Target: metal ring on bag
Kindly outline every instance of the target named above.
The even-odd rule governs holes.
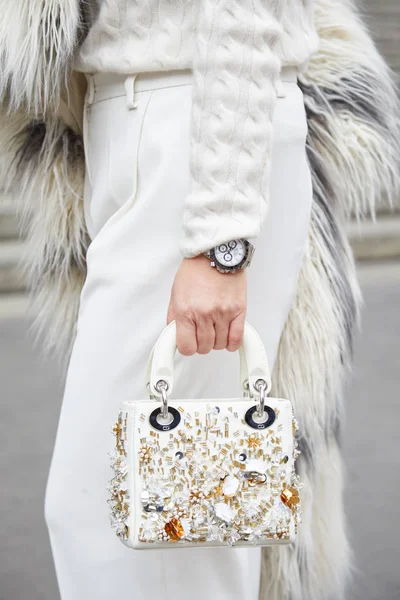
[[[172,407],[168,407],[167,396],[167,391],[169,387],[168,383],[164,379],[159,379],[154,386],[157,391],[161,393],[162,397],[162,406],[152,411],[149,417],[150,423],[154,428],[160,431],[169,431],[177,426],[181,419],[179,411]],[[172,417],[172,422],[163,424],[156,419],[161,415],[161,419],[167,420],[169,413]]]
[[[253,406],[246,411],[245,416],[245,420],[247,424],[251,427],[255,429],[264,429],[270,426],[274,423],[276,416],[275,412],[272,408],[268,406],[264,406],[264,411],[267,415],[266,420],[262,422],[258,422],[253,419],[253,414],[257,411],[258,414],[258,406]]]
[[[250,391],[250,387],[248,377],[243,383],[243,397],[249,397],[251,396]]]
[[[264,411],[265,396],[265,392],[268,386],[266,381],[264,379],[260,378],[259,377],[254,384],[254,388],[258,391],[260,392],[260,400],[258,406],[258,418],[262,418]]]
[[[161,393],[162,397],[162,416],[165,420],[166,419],[168,415],[168,410],[167,395],[166,393],[169,387],[167,382],[161,379],[156,382],[155,386],[154,386],[157,391]]]
[[[181,419],[181,416],[178,410],[173,407],[169,407],[168,411],[172,416],[172,421],[166,424],[162,424],[158,422],[157,418],[161,413],[162,410],[160,406],[154,410],[150,413],[149,419],[151,426],[160,431],[165,431],[163,432],[169,431],[175,428],[179,423]]]
[[[267,383],[264,379],[260,378],[259,380],[258,378],[254,384],[254,389],[260,393],[260,397],[258,405],[252,407],[246,411],[245,418],[246,423],[251,427],[257,429],[264,429],[270,426],[274,422],[276,417],[275,412],[271,407],[265,405],[265,392],[268,387]],[[266,420],[262,422],[258,422],[254,420],[253,416],[255,412],[257,412],[257,416],[260,420],[264,416],[265,412],[267,415]]]

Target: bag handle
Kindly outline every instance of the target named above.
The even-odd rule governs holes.
[[[174,360],[176,349],[176,323],[174,319],[164,329],[155,343],[150,353],[147,365],[145,384],[150,394],[158,398],[164,397],[166,391],[168,396],[173,388],[173,380]],[[271,388],[271,376],[265,348],[259,335],[246,320],[244,326],[244,332],[242,344],[239,349],[240,365],[240,384],[247,392],[247,384],[250,390],[254,390],[258,393],[260,388],[254,384],[259,380],[264,380],[266,385],[264,394],[268,394]],[[165,382],[166,385],[164,395],[159,382]]]
[[[240,385],[247,394],[249,390],[248,370],[247,361],[242,347],[239,348],[240,362]],[[157,344],[154,344],[149,357],[146,370],[146,387],[150,393],[150,378],[151,368],[155,346]]]

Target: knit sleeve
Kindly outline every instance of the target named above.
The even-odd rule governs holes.
[[[179,243],[181,254],[185,257],[192,257],[220,243],[239,237],[256,240],[267,212],[273,114],[276,100],[275,83],[281,67],[280,61],[274,53],[274,46],[282,28],[275,17],[274,8],[277,0],[201,0],[197,18],[193,52],[193,85],[192,92],[190,160],[191,188],[183,206],[183,234]]]

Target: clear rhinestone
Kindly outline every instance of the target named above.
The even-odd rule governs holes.
[[[208,533],[208,539],[212,541],[216,541],[220,542],[224,541],[225,533],[225,529],[217,525],[213,524],[209,526]]]
[[[225,496],[230,497],[235,495],[239,487],[239,479],[234,475],[228,475],[225,479],[222,487],[222,491]]]
[[[232,520],[236,515],[236,511],[223,502],[219,502],[214,505],[215,514],[218,519],[226,524],[230,524]]]
[[[231,531],[227,539],[228,544],[232,546],[240,539],[240,534],[236,531]]]

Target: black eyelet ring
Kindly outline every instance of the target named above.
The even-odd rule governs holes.
[[[157,416],[161,414],[162,410],[162,407],[159,407],[152,411],[149,417],[150,424],[156,429],[160,431],[169,431],[175,428],[180,422],[181,416],[178,410],[173,407],[168,406],[168,413],[172,414],[173,419],[170,423],[166,424],[160,424],[157,420]]]
[[[258,406],[254,406],[248,409],[245,414],[245,420],[247,424],[251,427],[255,429],[264,429],[272,425],[276,419],[276,415],[274,410],[270,407],[265,405],[264,408],[264,413],[267,413],[267,420],[259,423],[253,420],[253,414],[258,410]]]

